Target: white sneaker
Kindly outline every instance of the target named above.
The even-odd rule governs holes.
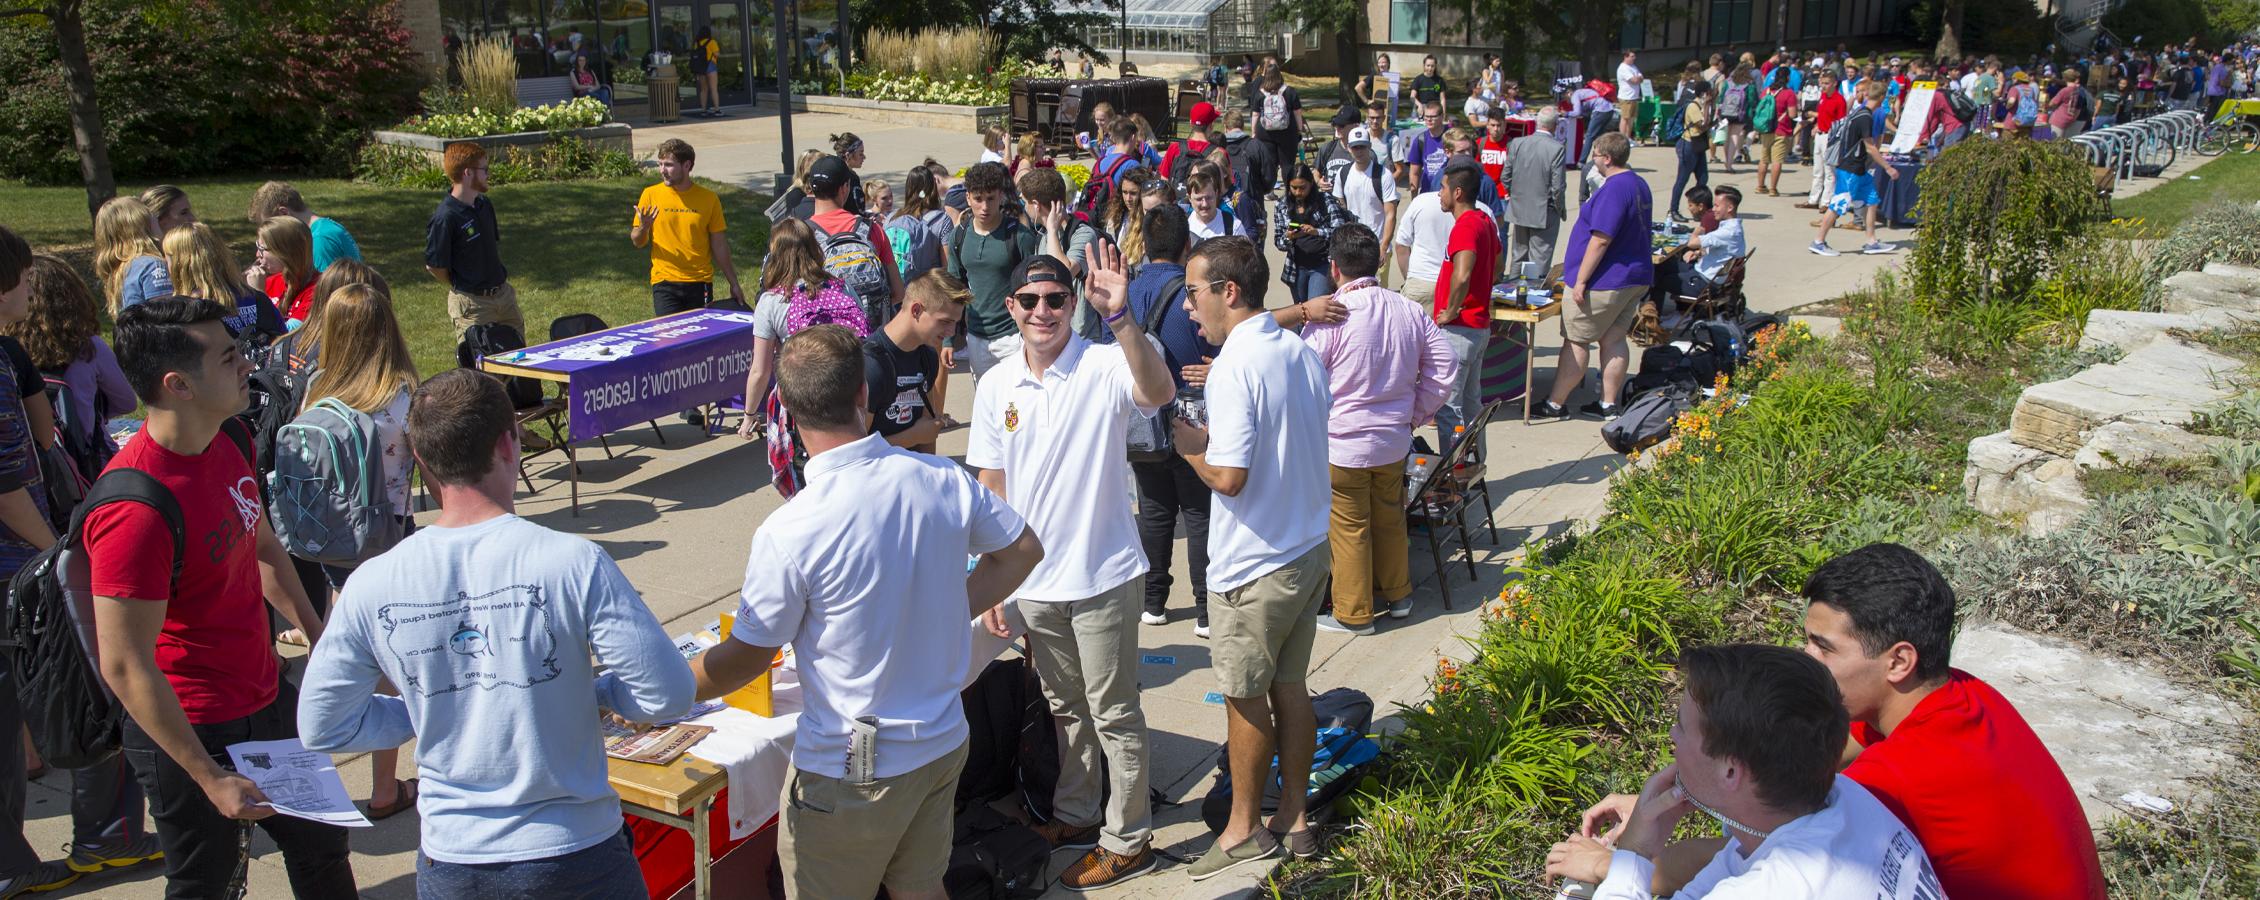
[[[1861,251],[1864,255],[1882,255],[1894,253],[1898,250],[1897,246],[1878,241],[1873,241],[1862,246]]]
[[[1810,253],[1825,257],[1837,257],[1841,255],[1840,252],[1835,250],[1824,242],[1817,241],[1807,246]]]
[[[1208,625],[1204,624],[1196,624],[1194,631],[1196,637],[1202,639],[1208,639],[1210,636],[1210,629]]]
[[[1152,626],[1157,626],[1167,624],[1167,619],[1165,614],[1148,612],[1142,612],[1140,618],[1142,624]]]

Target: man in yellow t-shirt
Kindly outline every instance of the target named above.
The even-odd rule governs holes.
[[[742,288],[729,252],[724,214],[718,197],[712,190],[692,183],[690,176],[696,157],[692,147],[680,139],[671,139],[658,146],[657,155],[662,182],[646,188],[638,199],[630,237],[635,246],[651,248],[650,277],[655,317],[702,308],[713,302],[713,277],[718,267],[730,286],[732,299],[743,300]]]

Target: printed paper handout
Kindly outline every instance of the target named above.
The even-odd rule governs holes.
[[[280,813],[339,826],[366,827],[372,825],[354,805],[329,755],[306,749],[298,738],[240,743],[226,747],[238,773],[250,779],[268,797],[268,805]]]

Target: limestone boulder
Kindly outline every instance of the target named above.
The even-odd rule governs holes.
[[[2155,462],[2209,458],[2216,446],[2232,442],[2223,437],[2195,434],[2178,427],[2153,423],[2119,421],[2101,425],[2072,459],[2081,470],[2136,466]]]
[[[2164,312],[2185,313],[2207,310],[2228,310],[2246,312],[2260,311],[2260,281],[2236,275],[2211,274],[2203,272],[2182,272],[2165,279],[2162,306]]]
[[[2260,268],[2218,262],[2204,264],[2202,271],[2206,274],[2243,278],[2251,280],[2256,284],[2260,284]]]
[[[2020,521],[2026,534],[2038,537],[2065,528],[2091,505],[2079,479],[2079,468],[2069,459],[2017,443],[2008,431],[1976,438],[1970,443],[1964,481],[1965,499],[1982,514]]]
[[[2194,331],[2260,326],[2260,310],[2247,311],[2216,309],[2187,313],[2166,313],[2099,309],[2090,312],[2078,347],[2083,351],[2111,347],[2126,351],[2137,349],[2171,330]]]
[[[2176,425],[2187,424],[2196,411],[2233,396],[2244,378],[2240,361],[2166,336],[2160,336],[2130,352],[2118,362],[2090,367],[2066,379],[2030,386],[2023,392],[2012,414],[2010,432],[2017,443],[2068,458],[2076,455],[2098,427],[2117,420]]]

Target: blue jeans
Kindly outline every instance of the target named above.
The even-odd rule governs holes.
[[[504,863],[463,864],[434,861],[419,853],[417,859],[416,887],[419,900],[611,900],[615,898],[646,896],[647,890],[634,855],[627,829],[598,844],[560,856]]]
[[[1489,337],[1488,330],[1447,324],[1441,329],[1460,362],[1460,371],[1455,388],[1449,393],[1436,415],[1440,454],[1448,456],[1456,443],[1454,431],[1456,427],[1472,425],[1474,419],[1481,411],[1481,379],[1482,361]],[[1480,457],[1484,447],[1481,432],[1477,431],[1472,435],[1476,443],[1471,452]]]
[[[1684,189],[1691,175],[1698,186],[1708,187],[1708,163],[1705,149],[1683,137],[1675,143],[1678,165],[1672,189],[1667,201],[1667,209],[1675,214],[1679,211]]]
[[[1330,272],[1322,264],[1318,266],[1298,266],[1294,273],[1294,278],[1290,285],[1291,297],[1295,303],[1302,303],[1314,297],[1323,296],[1331,293],[1335,286],[1332,281]]]

